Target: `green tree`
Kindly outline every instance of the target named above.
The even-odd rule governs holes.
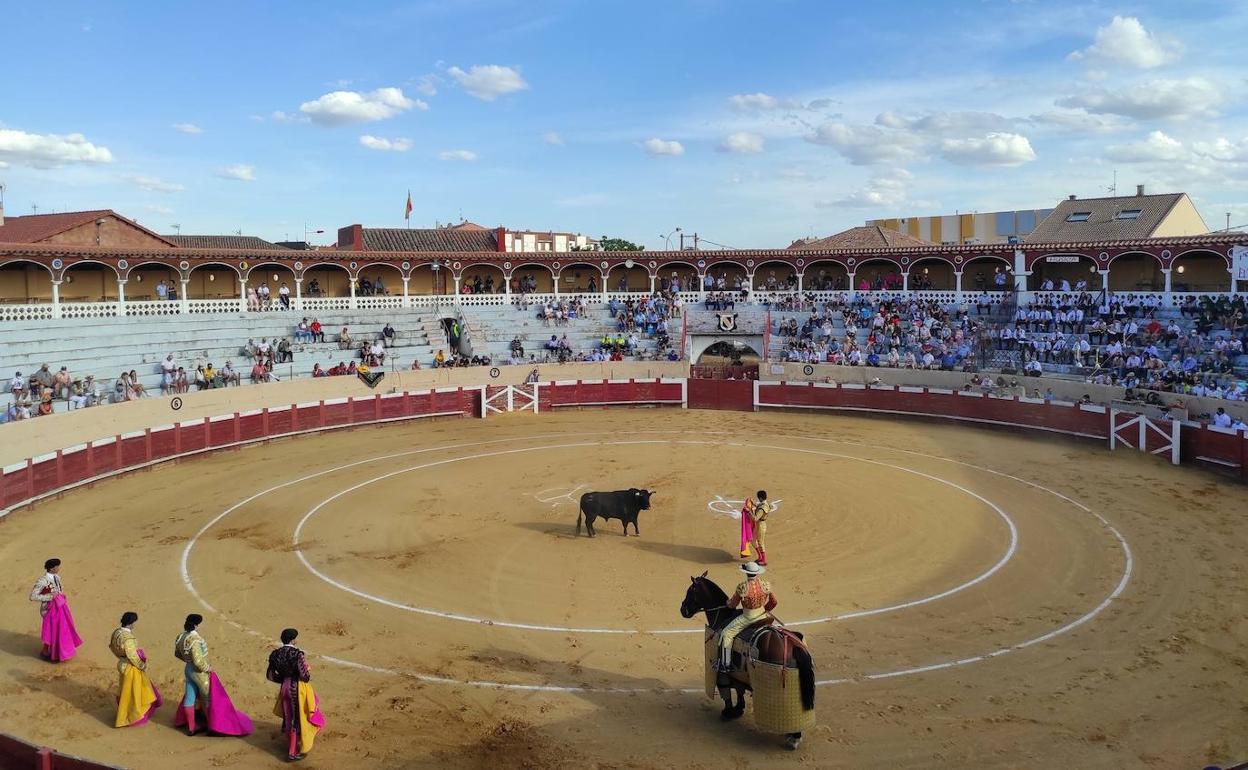
[[[612,251],[616,252],[625,251],[644,251],[644,247],[622,238],[610,238],[603,236],[599,241],[600,248],[604,251]]]

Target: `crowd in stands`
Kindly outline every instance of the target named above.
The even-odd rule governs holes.
[[[921,369],[972,369],[980,330],[979,323],[968,314],[965,306],[951,310],[935,300],[920,300],[915,298],[862,296],[849,302],[838,300],[825,303],[821,310],[816,306],[802,324],[795,318],[781,323],[777,330],[785,360],[796,362]],[[845,336],[839,340],[834,334],[833,320],[838,312],[845,320]],[[866,330],[865,342],[859,341],[859,330]]]

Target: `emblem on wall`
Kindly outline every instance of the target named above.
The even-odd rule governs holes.
[[[737,313],[717,313],[719,331],[730,332],[737,330]]]
[[[385,372],[381,370],[371,370],[366,367],[360,366],[357,372],[359,379],[367,385],[370,389],[375,388],[378,383],[384,378]]]

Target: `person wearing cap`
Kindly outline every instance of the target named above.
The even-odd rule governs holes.
[[[44,363],[38,371],[31,377],[32,383],[39,385],[37,395],[41,396],[43,391],[51,388],[53,383],[53,375],[49,368],[49,364]]]
[[[9,389],[15,398],[19,398],[25,392],[27,385],[27,381],[23,376],[21,371],[16,371],[15,376],[11,379]]]
[[[311,676],[304,651],[293,645],[298,636],[298,629],[288,628],[282,631],[280,637],[282,645],[270,653],[265,678],[280,685],[274,714],[282,718],[281,730],[287,737],[287,758],[291,761],[302,759],[311,748],[316,735],[324,726],[324,719],[319,710],[319,700],[311,686]]]
[[[39,404],[36,409],[36,416],[45,416],[53,414],[52,397],[52,391],[46,389],[42,395]]]
[[[754,561],[741,564],[740,569],[746,576],[746,580],[739,584],[726,605],[731,608],[741,607],[742,613],[727,624],[721,632],[720,641],[720,671],[728,671],[731,667],[732,644],[737,635],[748,626],[764,618],[778,603],[772,592],[769,582],[761,579],[766,570],[764,566]]]

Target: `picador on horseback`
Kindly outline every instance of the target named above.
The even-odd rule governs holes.
[[[732,720],[744,715],[745,691],[750,690],[753,696],[755,723],[761,731],[786,734],[786,748],[794,749],[800,744],[803,731],[814,726],[815,665],[801,634],[782,627],[769,612],[778,605],[769,583],[760,578],[766,569],[752,560],[740,566],[747,579],[739,585],[731,598],[704,574],[692,578],[680,610],[683,617],[691,618],[700,612],[706,613],[706,632],[704,636],[706,694],[712,698],[717,690],[724,703],[721,719]]]

